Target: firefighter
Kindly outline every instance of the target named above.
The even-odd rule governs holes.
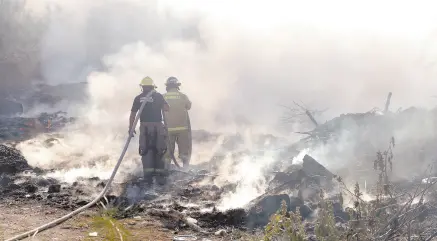
[[[164,113],[168,130],[169,136],[168,151],[166,157],[167,164],[171,159],[170,154],[174,154],[175,144],[178,144],[179,158],[182,160],[184,168],[188,167],[190,161],[192,149],[191,129],[190,120],[188,112],[191,108],[192,103],[186,95],[180,91],[180,86],[181,84],[176,77],[169,77],[166,82],[166,89],[167,91],[164,95],[164,97],[171,107],[170,111]]]
[[[153,183],[153,177],[155,177],[157,184],[162,185],[166,184],[167,176],[168,175],[163,157],[167,149],[168,136],[166,128],[163,122],[163,117],[162,112],[169,110],[169,105],[161,94],[155,91],[156,86],[150,77],[146,77],[141,80],[140,85],[142,89],[142,93],[135,97],[132,107],[129,122],[129,132],[132,128],[136,129],[133,125],[136,115],[144,101],[146,101],[143,111],[140,114],[140,125],[139,148],[139,153],[141,156],[143,166],[143,170],[146,186],[150,187]],[[149,97],[147,96],[150,91],[154,91]]]

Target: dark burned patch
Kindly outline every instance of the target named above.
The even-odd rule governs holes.
[[[196,187],[190,186],[188,187],[183,189],[178,192],[178,195],[184,197],[190,198],[202,196],[204,193],[202,189]]]
[[[244,209],[234,209],[223,212],[216,211],[203,213],[201,212],[194,212],[190,214],[191,217],[197,219],[201,227],[211,228],[224,227],[243,227],[246,223],[246,218],[247,214]]]
[[[139,215],[140,214],[145,212],[146,210],[144,206],[140,205],[133,205],[132,207],[126,208],[122,206],[120,206],[117,208],[117,212],[115,213],[114,218],[119,219],[132,218]]]

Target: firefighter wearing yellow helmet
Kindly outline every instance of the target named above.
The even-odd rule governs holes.
[[[164,159],[164,155],[167,150],[168,134],[165,126],[163,123],[163,112],[168,111],[169,109],[169,105],[161,94],[155,91],[156,87],[153,80],[149,77],[146,77],[141,80],[140,85],[143,92],[134,99],[129,120],[129,130],[136,127],[133,126],[136,114],[139,110],[143,102],[147,101],[141,113],[139,113],[140,117],[139,153],[141,156],[145,181],[148,186],[153,185],[153,176],[159,185],[164,185],[166,182],[168,173]]]
[[[164,95],[164,97],[171,107],[169,111],[164,113],[168,130],[169,137],[168,150],[166,157],[166,162],[170,163],[170,154],[174,152],[176,143],[178,145],[179,157],[183,162],[184,168],[188,167],[191,157],[192,147],[191,128],[189,114],[188,112],[191,108],[192,103],[186,95],[180,91],[180,86],[181,84],[176,77],[169,77],[166,82],[166,89],[167,91]]]

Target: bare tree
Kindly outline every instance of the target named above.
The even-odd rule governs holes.
[[[314,126],[317,127],[319,124],[316,119],[316,117],[321,115],[321,114],[327,110],[328,109],[321,110],[311,109],[309,108],[302,102],[299,103],[295,101],[293,101],[293,107],[287,106],[283,106],[281,107],[285,108],[285,112],[282,117],[281,120],[284,124],[292,124],[309,125],[310,123]]]

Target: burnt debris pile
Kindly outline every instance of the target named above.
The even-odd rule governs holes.
[[[312,131],[300,132],[306,136],[296,143],[288,143],[283,139],[270,135],[251,136],[246,133],[224,136],[203,131],[193,131],[193,139],[195,143],[218,142],[210,159],[187,170],[172,170],[168,186],[145,189],[142,180],[137,176],[130,177],[125,182],[113,184],[110,191],[102,201],[107,206],[118,207],[117,218],[130,218],[147,215],[161,222],[166,228],[174,231],[187,230],[203,233],[213,233],[221,229],[228,233],[235,229],[247,230],[260,229],[266,226],[284,202],[288,212],[299,212],[305,225],[305,231],[309,236],[314,235],[320,219],[328,219],[323,214],[329,201],[335,229],[353,229],[355,224],[373,219],[372,212],[378,212],[378,222],[383,223],[380,228],[365,227],[375,236],[400,234],[395,230],[390,231],[384,228],[407,223],[419,233],[419,224],[427,226],[436,216],[437,196],[432,178],[421,181],[426,177],[433,177],[435,173],[430,167],[435,161],[437,141],[437,111],[411,108],[396,113],[375,111],[342,115],[324,123],[314,121],[316,126]],[[35,201],[59,208],[71,210],[90,202],[93,195],[103,189],[106,182],[95,177],[78,179],[73,183],[64,183],[49,177],[50,170],[41,170],[30,167],[24,157],[12,147],[0,144],[0,195],[5,199],[20,201]],[[238,208],[229,209],[223,208],[223,202],[229,195],[236,194],[245,184],[240,181],[229,181],[223,170],[224,164],[233,168],[245,159],[257,160],[267,155],[275,161],[265,166],[260,175],[263,182],[262,194]],[[61,112],[50,114],[44,113],[36,118],[0,118],[0,139],[7,140],[27,139],[41,132],[56,131],[74,121]],[[400,216],[396,224],[391,221],[394,214]],[[247,145],[246,138],[250,139],[251,145]],[[386,150],[390,139],[390,145],[390,151]],[[348,180],[343,181],[339,176]]]
[[[3,200],[18,201],[18,202],[27,201],[35,201],[42,202],[48,205],[65,209],[74,209],[90,201],[90,195],[94,193],[95,188],[103,188],[104,184],[98,178],[82,179],[72,184],[62,183],[55,179],[51,178],[46,175],[50,170],[43,170],[29,166],[27,161],[18,150],[11,146],[0,144],[0,195]]]
[[[418,138],[426,138],[430,136],[425,134],[433,129],[436,122],[437,124],[437,109],[429,110],[412,107],[405,110],[400,110],[395,113],[390,112],[384,113],[374,110],[364,113],[355,113],[343,114],[315,127],[313,130],[299,133],[306,135],[299,143],[305,143],[311,145],[317,145],[321,143],[332,142],[338,142],[347,135],[353,137],[355,141],[366,142],[371,142],[374,144],[383,144],[381,143],[376,143],[377,139],[381,142],[386,142],[390,137],[395,136],[395,138],[400,140],[400,133],[410,134]]]
[[[70,123],[74,122],[76,118],[68,117],[66,112],[58,111],[60,112],[48,113],[42,113],[35,117],[0,117],[0,141],[21,141],[29,139],[41,133],[52,132],[58,131]]]
[[[0,144],[0,175],[12,175],[29,170],[31,169],[24,157],[15,149],[2,144]]]
[[[328,170],[307,154],[303,159],[302,165],[296,165],[292,172],[275,172],[268,174],[274,176],[268,186],[265,193],[252,201],[242,208],[226,210],[220,209],[220,202],[225,195],[236,191],[237,184],[229,184],[221,186],[200,184],[206,179],[214,178],[213,174],[206,171],[192,172],[179,172],[173,178],[172,183],[166,189],[158,191],[154,194],[142,194],[140,183],[132,181],[127,183],[124,192],[121,196],[125,198],[123,203],[120,207],[120,217],[134,217],[145,213],[160,220],[167,229],[180,230],[188,229],[199,231],[214,232],[219,229],[231,230],[233,229],[250,230],[264,227],[269,221],[271,215],[275,214],[284,201],[287,205],[288,211],[295,212],[298,208],[304,220],[311,220],[320,200],[320,190],[330,191],[334,189],[334,175]],[[336,216],[344,218],[346,213],[339,201],[334,199]]]

